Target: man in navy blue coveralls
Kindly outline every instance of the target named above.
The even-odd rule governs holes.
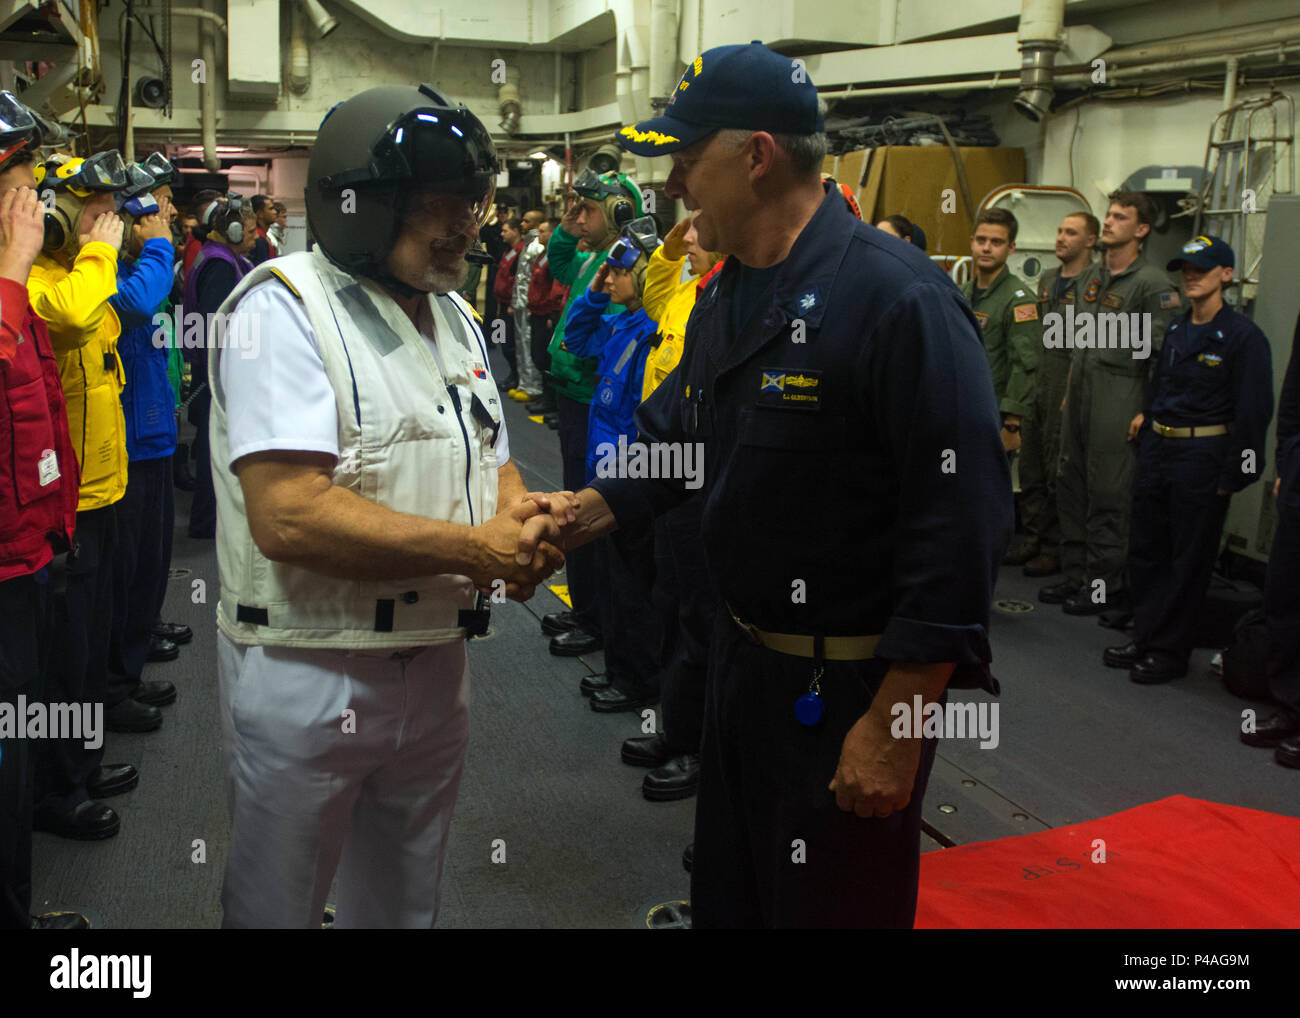
[[[643,443],[703,444],[704,487],[695,493],[682,478],[601,478],[579,495],[578,521],[561,538],[569,548],[615,528],[634,532],[691,496],[704,498],[702,531],[710,577],[725,606],[716,617],[711,645],[692,882],[694,926],[912,926],[916,904],[921,806],[936,740],[892,737],[892,704],[943,703],[946,687],[998,689],[989,671],[988,616],[996,570],[1012,533],[1011,487],[991,378],[975,321],[956,288],[919,250],[856,219],[819,177],[825,139],[814,86],[792,61],[756,44],[708,50],[689,66],[664,117],[623,129],[620,141],[635,153],[674,155],[666,193],[694,211],[702,245],[733,256],[698,300],[687,329],[683,361],[637,413]],[[815,690],[823,714],[811,725],[796,719],[795,702]]]

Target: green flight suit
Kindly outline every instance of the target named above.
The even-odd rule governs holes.
[[[1149,325],[1149,357],[1135,358],[1133,348],[1074,348],[1064,417],[1057,497],[1062,544],[1062,566],[1067,580],[1091,583],[1099,578],[1105,582],[1105,603],[1118,608],[1127,604],[1124,568],[1127,555],[1132,482],[1136,463],[1136,445],[1126,438],[1130,421],[1142,411],[1148,378],[1171,317],[1181,309],[1181,296],[1167,274],[1140,255],[1126,270],[1113,274],[1106,269],[1104,259],[1092,268],[1074,311],[1073,339],[1081,340],[1090,332],[1094,344],[1102,334],[1100,315],[1141,315]],[[1083,592],[1091,599],[1092,587]]]
[[[977,302],[972,300],[974,279],[960,287],[979,322],[1001,414],[1029,418],[1033,412],[1034,381],[1041,338],[1038,309],[1034,292],[1030,286],[1012,274],[1004,266],[991,286],[982,294]]]
[[[1030,542],[1042,553],[1059,559],[1061,538],[1056,499],[1057,471],[1059,465],[1062,410],[1071,359],[1071,350],[1046,347],[1041,341],[1033,412],[1023,426],[1020,472],[1022,521]],[[1068,279],[1061,293],[1057,295],[1057,285],[1062,270],[1058,267],[1047,271],[1040,277],[1037,295],[1041,326],[1048,321],[1048,314],[1063,315],[1069,306],[1079,307],[1081,294],[1095,266],[1088,264],[1077,276]]]

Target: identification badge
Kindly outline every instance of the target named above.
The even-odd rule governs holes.
[[[58,465],[57,456],[54,450],[46,449],[41,455],[38,461],[38,469],[39,485],[44,487],[56,480],[61,476]]]
[[[1099,281],[1094,277],[1089,283],[1084,294],[1084,301],[1089,303],[1096,302],[1099,289]]]
[[[982,331],[986,328],[989,318],[989,314],[978,311],[973,311],[974,314],[978,322]]]
[[[757,405],[799,410],[817,411],[821,409],[822,371],[805,369],[791,371],[781,368],[761,368]]]

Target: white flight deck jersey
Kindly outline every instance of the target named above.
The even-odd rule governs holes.
[[[226,397],[220,382],[219,357],[244,355],[240,348],[222,349],[223,325],[248,289],[276,277],[298,297],[309,319],[337,404],[339,454],[332,482],[392,510],[465,525],[478,525],[496,513],[498,480],[495,441],[503,420],[497,390],[488,368],[487,348],[469,305],[456,293],[428,296],[439,358],[402,309],[371,281],[344,273],[316,250],[288,255],[260,265],[243,278],[221,307],[209,353],[209,383],[212,389],[211,446],[218,514],[217,545],[221,590],[218,613],[219,630],[238,643],[317,648],[411,648],[460,641],[477,596],[473,582],[463,575],[442,575],[380,581],[340,579],[266,559],[252,539],[239,480],[230,467]],[[275,343],[275,322],[258,322],[259,343]]]

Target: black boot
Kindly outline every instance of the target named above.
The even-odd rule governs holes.
[[[188,443],[178,443],[173,456],[173,470],[174,486],[180,490],[190,492],[195,490],[195,479],[190,467],[190,449]]]

